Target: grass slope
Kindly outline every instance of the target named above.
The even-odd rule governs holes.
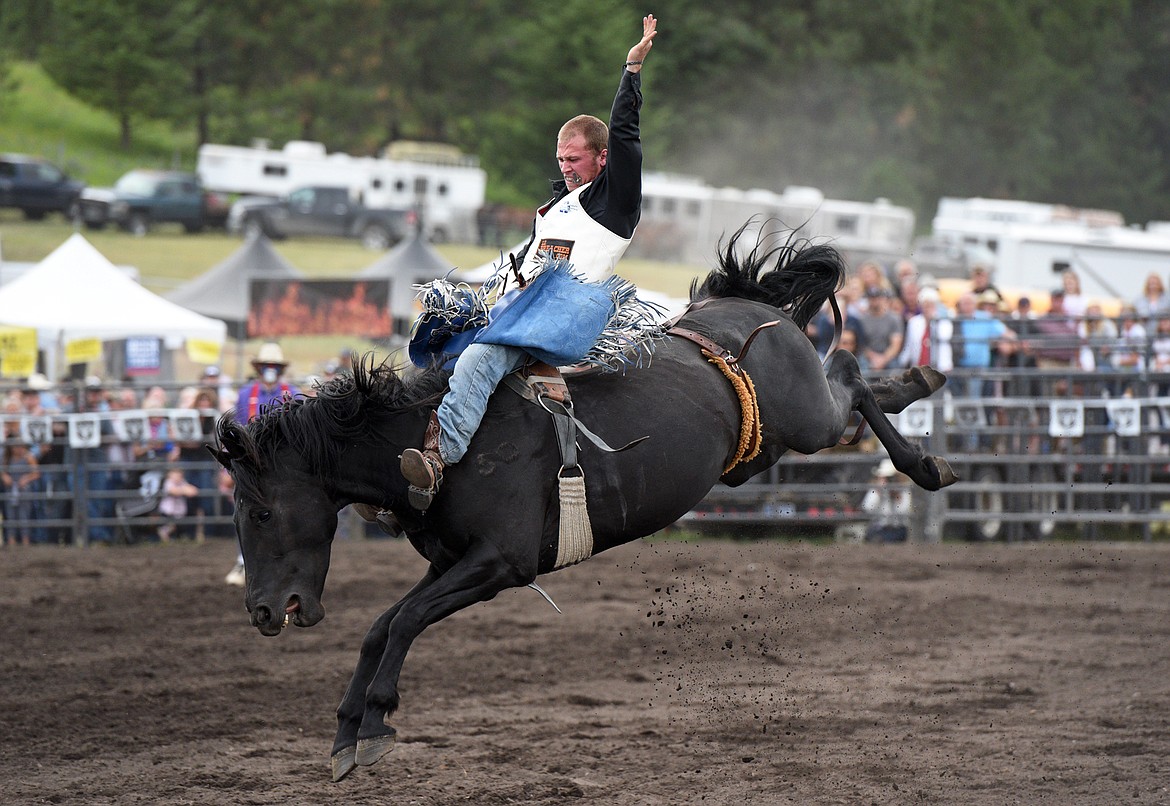
[[[74,176],[94,185],[109,185],[128,170],[137,167],[194,167],[196,148],[194,134],[177,132],[168,124],[155,121],[135,121],[132,148],[124,152],[119,146],[119,127],[114,116],[79,101],[54,83],[37,64],[17,62],[11,65],[10,78],[16,89],[4,95],[0,107],[0,151],[28,153],[49,159]]]

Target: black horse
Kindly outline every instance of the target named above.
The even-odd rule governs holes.
[[[368,357],[352,376],[330,380],[314,398],[296,399],[266,410],[244,428],[228,417],[219,420],[217,456],[235,480],[235,521],[247,572],[246,604],[253,625],[264,635],[275,636],[289,623],[308,628],[323,619],[321,601],[339,509],[354,503],[393,511],[413,546],[431,565],[413,589],[375,620],[363,641],[358,664],[337,713],[339,726],[332,754],[334,781],[361,765],[371,765],[392,748],[395,731],[385,721],[399,706],[398,677],[412,641],[429,625],[511,587],[524,586],[557,567],[560,457],[550,415],[506,389],[498,390],[464,460],[447,469],[442,492],[425,515],[410,508],[397,457],[405,447],[421,445],[428,418],[445,389],[448,375],[436,369],[407,380]],[[824,369],[803,328],[843,279],[844,263],[832,247],[793,240],[738,257],[735,236],[720,255],[720,264],[692,294],[695,304],[678,324],[732,350],[746,351],[740,363],[754,384],[761,422],[762,449],[755,458],[725,473],[741,437],[741,399],[727,378],[691,341],[675,337],[659,342],[648,366],[623,372],[586,374],[569,382],[578,417],[612,446],[649,437],[625,452],[605,453],[582,439],[579,462],[587,481],[587,507],[596,553],[666,528],[689,510],[719,481],[736,486],[772,465],[788,449],[809,455],[838,443],[856,409],[887,449],[894,465],[925,489],[936,490],[957,480],[946,462],[902,438],[886,417],[938,389],[946,380],[931,368],[914,368],[898,379],[869,387],[850,352],[834,352]]]

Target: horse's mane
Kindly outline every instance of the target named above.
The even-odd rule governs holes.
[[[846,273],[846,266],[840,253],[832,246],[797,237],[796,231],[791,231],[785,240],[769,248],[764,246],[776,234],[761,232],[752,248],[741,258],[737,253],[737,243],[754,220],[750,220],[732,235],[725,246],[721,240],[718,249],[719,266],[707,275],[701,285],[696,279],[692,284],[691,300],[734,297],[763,302],[785,311],[802,330],[819,310],[827,298],[841,287]],[[774,266],[765,272],[766,265],[774,259]]]
[[[333,476],[343,445],[354,440],[368,441],[377,438],[377,431],[370,426],[377,420],[401,411],[435,404],[447,388],[450,372],[437,365],[405,377],[401,367],[396,367],[385,361],[376,364],[372,351],[355,364],[352,375],[342,374],[317,387],[315,396],[298,395],[261,408],[260,412],[245,425],[238,424],[233,410],[224,414],[216,423],[216,436],[222,455],[229,457],[230,471],[236,484],[250,496],[260,497],[259,477],[272,464],[277,450],[289,446],[306,460],[312,472],[328,477]]]

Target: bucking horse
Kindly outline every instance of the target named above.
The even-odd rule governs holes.
[[[331,754],[334,781],[375,762],[393,748],[395,729],[387,721],[400,705],[398,679],[411,644],[429,625],[511,587],[534,585],[540,575],[668,527],[696,505],[718,481],[735,487],[768,468],[789,450],[809,455],[839,443],[855,410],[873,430],[896,468],[926,490],[937,490],[957,480],[948,463],[906,440],[886,417],[941,388],[946,378],[927,366],[869,385],[849,351],[833,351],[823,364],[803,328],[844,281],[845,263],[833,247],[794,238],[766,248],[761,241],[741,255],[736,242],[743,229],[719,250],[718,267],[692,289],[690,307],[655,345],[651,359],[622,370],[565,374],[577,423],[598,440],[570,438],[585,492],[575,517],[585,517],[589,542],[566,555],[564,546],[563,447],[554,416],[508,388],[497,389],[464,460],[447,468],[442,490],[425,514],[410,508],[398,458],[404,448],[421,445],[429,418],[447,387],[449,372],[437,366],[409,376],[369,355],[352,372],[321,385],[315,397],[300,397],[269,407],[243,427],[228,415],[217,422],[215,454],[234,479],[235,524],[246,568],[246,606],[259,633],[276,637],[288,624],[309,628],[323,619],[322,598],[339,511],[351,503],[393,513],[413,547],[430,563],[415,586],[374,621],[362,643],[357,664],[337,711],[338,728]]]

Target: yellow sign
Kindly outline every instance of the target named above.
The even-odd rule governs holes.
[[[194,339],[186,339],[186,352],[188,357],[192,362],[202,364],[215,364],[220,363],[221,355],[221,345],[213,341]]]
[[[0,377],[26,377],[36,371],[37,347],[36,330],[32,328],[9,326],[0,326]]]
[[[102,344],[100,339],[89,338],[70,341],[65,343],[65,359],[67,364],[79,364],[102,359]]]
[[[36,354],[5,353],[0,359],[0,376],[8,378],[24,378],[36,372]]]

